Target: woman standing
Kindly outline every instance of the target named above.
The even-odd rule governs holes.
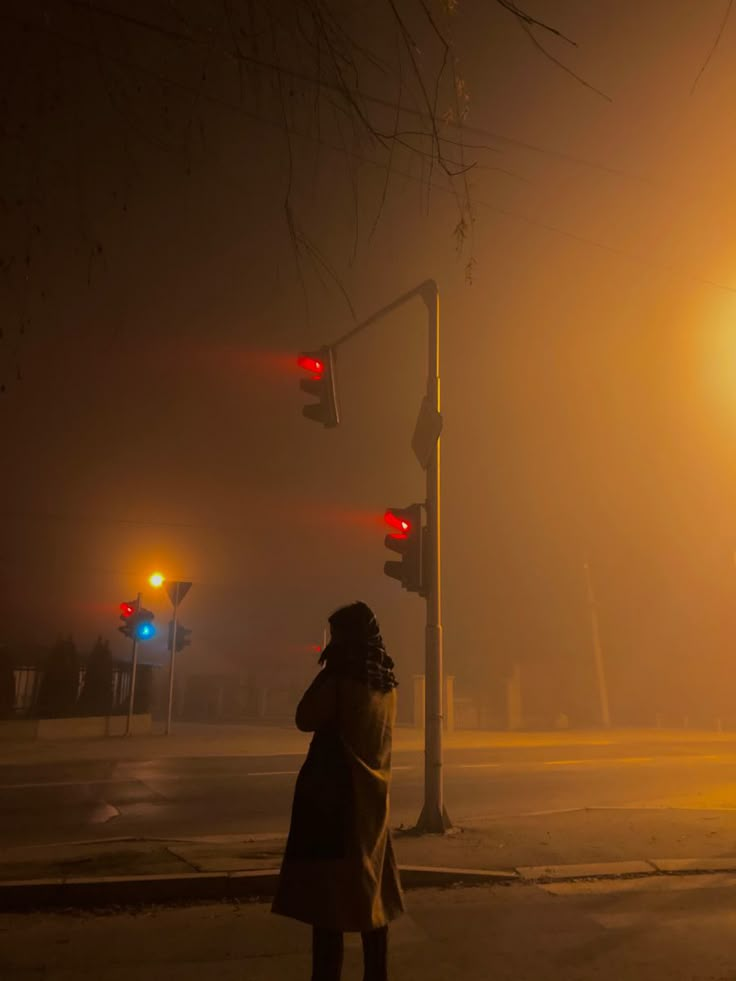
[[[386,981],[388,924],[405,909],[389,830],[389,790],[391,771],[392,730],[396,714],[396,684],[392,659],[386,654],[376,617],[367,605],[358,601],[333,613],[329,620],[332,638],[319,659],[323,668],[304,695],[296,711],[296,725],[301,731],[314,732],[308,755],[296,782],[290,830],[272,911],[313,925],[313,981],[340,981],[344,932],[362,933],[366,981]]]

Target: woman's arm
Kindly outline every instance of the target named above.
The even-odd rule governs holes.
[[[296,710],[296,725],[299,730],[305,732],[313,732],[335,721],[337,714],[337,690],[335,677],[322,671],[316,677],[303,696]]]

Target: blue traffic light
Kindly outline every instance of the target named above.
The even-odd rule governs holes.
[[[136,635],[139,640],[147,640],[153,638],[156,632],[155,628],[151,622],[141,622],[136,628]]]
[[[140,608],[140,595],[135,601],[124,602],[120,604],[122,626],[118,628],[125,636],[136,641],[146,641],[152,639],[156,634],[156,629],[153,624],[154,616],[153,612]]]

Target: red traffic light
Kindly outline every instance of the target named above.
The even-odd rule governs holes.
[[[406,539],[411,531],[411,523],[405,518],[399,516],[389,510],[384,514],[384,519],[389,526],[396,531],[388,537],[396,539]]]
[[[334,353],[330,347],[324,346],[318,349],[299,353],[297,360],[298,366],[309,373],[309,377],[300,379],[300,389],[318,401],[303,405],[302,413],[306,418],[320,423],[327,428],[335,428],[339,423],[339,414],[335,384],[334,361]]]
[[[301,355],[297,360],[298,365],[312,374],[314,380],[320,380],[325,369],[324,363],[318,359],[313,357],[310,355]]]
[[[124,618],[128,618],[132,616],[135,611],[135,604],[128,602],[120,603],[121,616]]]
[[[406,590],[424,595],[424,570],[423,547],[426,529],[422,525],[422,504],[416,503],[404,508],[395,507],[385,510],[384,520],[393,531],[385,536],[384,543],[389,550],[401,556],[401,561],[389,561],[384,564],[384,573],[391,578],[397,579]]]

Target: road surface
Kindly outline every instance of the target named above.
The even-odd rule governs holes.
[[[0,766],[0,838],[6,846],[134,836],[167,838],[240,833],[284,833],[287,829],[294,782],[303,756],[173,758],[126,762],[106,760]],[[445,774],[446,802],[452,820],[459,825],[473,820],[584,808],[659,807],[736,808],[736,744],[684,743],[661,743],[613,745],[519,747],[447,750]],[[392,795],[392,825],[412,826],[418,816],[422,801],[423,755],[417,752],[395,753]]]

